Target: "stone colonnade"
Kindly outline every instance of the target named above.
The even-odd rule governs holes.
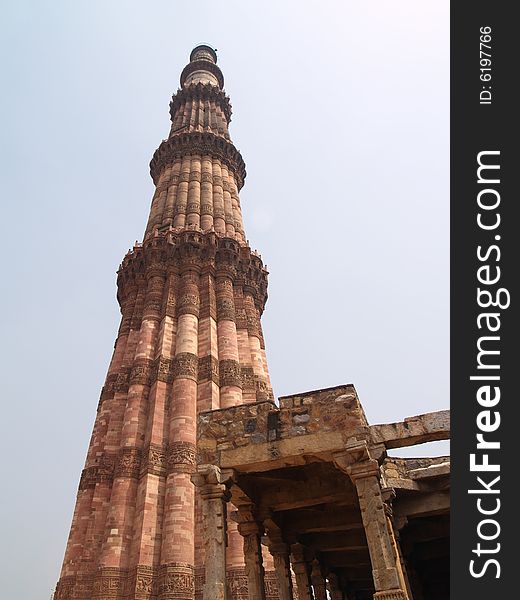
[[[237,523],[243,542],[249,600],[266,600],[265,574],[263,565],[261,540],[264,535],[274,562],[279,600],[354,600],[347,587],[336,573],[327,571],[320,562],[320,558],[298,542],[289,546],[283,539],[283,534],[268,516],[260,514],[253,503],[239,504],[233,516]],[[379,480],[379,467],[377,461],[369,457],[366,444],[361,443],[334,458],[336,466],[348,474],[357,491],[371,562],[375,593],[374,600],[413,600],[406,579],[406,575],[397,550],[392,523],[388,516]],[[213,465],[199,465],[197,473],[192,476],[192,480],[199,489],[203,504],[203,527],[206,562],[206,582],[203,593],[203,600],[227,600],[226,583],[226,505],[230,497],[229,488],[232,484],[233,472]]]

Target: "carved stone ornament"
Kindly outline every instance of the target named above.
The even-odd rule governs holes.
[[[374,600],[409,600],[406,594],[403,590],[399,589],[395,589],[393,590],[383,591],[377,592],[373,595]]]
[[[209,381],[212,381],[218,385],[219,385],[219,363],[217,358],[211,355],[206,356],[198,359],[198,382],[201,383]]]
[[[98,483],[111,483],[113,479],[115,462],[115,456],[111,454],[106,454],[97,459],[97,464],[85,468],[82,473],[79,485],[79,490],[82,490],[93,487]]]
[[[159,570],[158,583],[158,600],[193,600],[195,591],[195,574],[193,565],[182,563],[169,563],[171,564],[162,565]]]
[[[241,366],[241,377],[242,389],[251,391],[256,389],[255,377],[253,367]]]
[[[174,379],[183,378],[191,379],[197,382],[198,374],[198,357],[194,354],[187,352],[183,352],[174,357],[172,370]]]
[[[130,374],[130,384],[150,385],[151,381],[152,367],[152,360],[147,360],[137,363],[135,363]]]
[[[114,386],[114,391],[117,393],[126,393],[128,390],[130,379],[130,372],[129,370],[125,372],[118,372]]]
[[[173,379],[173,359],[167,358],[161,355],[156,361],[155,371],[157,380],[167,383],[171,383]]]
[[[115,477],[139,478],[141,462],[141,450],[138,448],[122,448],[114,472]]]
[[[241,387],[242,383],[240,371],[240,365],[237,361],[230,359],[226,359],[219,362],[219,371],[220,383],[221,387],[226,386],[234,386]]]
[[[345,447],[345,451],[334,454],[333,458],[336,466],[348,475],[354,481],[359,478],[374,476],[379,477],[379,464],[372,456],[366,440],[351,440]]]
[[[196,466],[196,447],[193,443],[178,441],[180,442],[175,442],[169,446],[167,454],[167,472],[194,473]]]
[[[192,314],[198,317],[200,305],[199,297],[198,293],[185,293],[179,297],[177,308],[177,313],[179,316],[185,314]]]
[[[229,595],[233,600],[249,600],[247,576],[246,577],[245,568],[229,568],[226,572]]]
[[[127,572],[115,567],[113,568],[103,567],[99,572],[94,581],[92,592],[92,596],[93,600],[103,600],[116,599],[125,593],[125,585],[127,578]]]
[[[166,475],[166,453],[160,445],[155,444],[151,444],[143,453],[143,459],[141,465],[141,475],[147,473],[160,476]]]
[[[235,321],[235,309],[234,302],[232,297],[224,297],[217,300],[217,316],[218,320],[228,320]]]

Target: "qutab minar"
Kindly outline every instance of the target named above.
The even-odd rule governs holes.
[[[197,465],[196,429],[197,413],[273,399],[260,320],[267,298],[267,272],[259,255],[250,249],[245,235],[239,196],[246,174],[244,161],[228,135],[231,107],[215,51],[206,44],[195,47],[180,77],[181,86],[170,102],[171,127],[168,139],[162,142],[151,160],[151,175],[156,186],[143,241],[126,254],[118,271],[117,284],[122,317],[79,486],[74,514],[55,600],[122,598],[129,599],[186,600],[201,598],[204,581],[201,502],[191,479]],[[233,519],[227,518],[227,597],[242,600],[248,597],[242,538]],[[275,583],[268,587],[267,597],[278,598]],[[272,559],[264,557],[269,582]]]
[[[73,520],[55,600],[441,600],[449,599],[450,457],[396,458],[387,451],[451,437],[449,410],[417,415],[396,423],[369,425],[353,384],[285,396],[274,402],[268,371],[260,320],[267,298],[267,272],[259,255],[250,249],[244,232],[239,195],[246,174],[243,159],[229,138],[230,105],[214,49],[202,44],[193,50],[170,106],[172,125],[168,139],[162,142],[151,160],[151,174],[156,188],[144,237],[124,258],[118,273],[118,297],[122,318],[80,482]],[[388,403],[396,390],[388,390]]]

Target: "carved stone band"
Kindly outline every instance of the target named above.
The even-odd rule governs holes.
[[[195,316],[199,316],[200,302],[198,293],[193,292],[191,293],[185,293],[179,297],[177,305],[177,315],[192,314]]]
[[[194,354],[187,352],[176,354],[173,363],[173,379],[182,378],[193,379],[191,380],[197,381],[198,375],[198,357]]]
[[[188,442],[179,441],[169,445],[167,457],[167,470],[168,474],[173,472],[186,473],[194,473],[196,466],[196,445]]]
[[[236,360],[226,359],[219,362],[219,375],[220,383],[221,387],[226,386],[234,386],[241,387],[242,385],[240,365]]]
[[[228,297],[222,297],[217,300],[217,316],[218,320],[228,320],[235,321],[235,310],[234,301],[232,296]]]
[[[153,181],[157,185],[162,170],[176,159],[181,158],[187,154],[209,155],[222,161],[232,170],[236,177],[238,189],[242,188],[246,174],[245,164],[240,153],[232,143],[212,133],[185,133],[185,134],[173,136],[161,144],[154,154],[150,166],[150,171]]]
[[[122,448],[115,467],[114,474],[115,477],[125,477],[138,479],[139,478],[141,463],[141,449],[127,447],[129,448]]]
[[[134,364],[131,371],[129,380],[131,385],[137,384],[144,385],[150,385],[152,372],[153,361],[150,359],[147,360],[145,359],[135,363]]]
[[[158,585],[158,600],[193,600],[195,591],[195,570],[193,565],[182,563],[171,563],[159,566]]]
[[[408,600],[406,594],[403,590],[399,589],[390,590],[377,592],[373,595],[374,600]]]
[[[218,385],[220,384],[219,375],[219,366],[218,359],[210,354],[206,356],[198,359],[198,382],[203,383],[208,381],[212,381]]]

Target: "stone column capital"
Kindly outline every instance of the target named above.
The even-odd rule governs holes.
[[[379,477],[380,470],[378,461],[371,454],[370,449],[366,440],[353,440],[346,445],[344,450],[334,454],[333,458],[335,466],[347,474],[353,482],[359,479],[375,476]]]
[[[267,536],[268,546],[269,550],[272,555],[290,555],[290,548],[283,538],[281,531],[273,528],[268,528],[267,532]]]
[[[243,507],[239,507],[234,516],[235,520],[238,524],[238,530],[242,536],[254,535],[261,536],[264,532],[263,524],[259,521],[253,511]]]
[[[293,560],[293,564],[298,564],[303,563],[307,564],[309,557],[307,556],[308,552],[306,547],[299,543],[295,543],[290,546],[291,554]]]
[[[232,474],[229,469],[223,472],[218,466],[209,464],[202,464],[197,467],[197,471],[191,476],[191,481],[199,490],[200,495],[204,499],[221,499],[227,502],[230,498],[230,493],[228,489]]]

